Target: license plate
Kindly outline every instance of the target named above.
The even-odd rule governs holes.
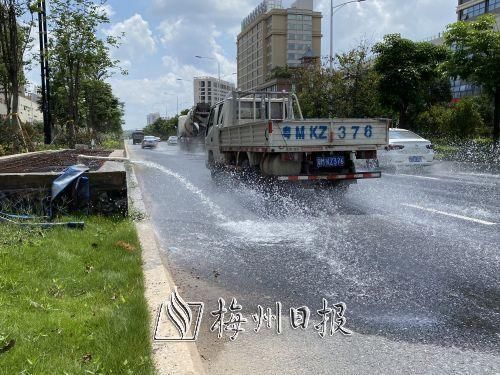
[[[423,158],[422,156],[411,156],[413,157],[409,157],[409,161],[413,163],[418,163],[422,162]]]
[[[317,157],[316,159],[316,163],[318,168],[333,168],[344,167],[345,165],[345,157],[343,156],[330,156],[326,157]]]

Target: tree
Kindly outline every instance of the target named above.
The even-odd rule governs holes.
[[[401,127],[413,129],[413,125],[410,120],[422,109],[431,105],[435,97],[431,95],[436,84],[443,85],[444,83],[438,72],[438,66],[447,58],[448,52],[446,48],[423,42],[415,42],[403,38],[398,34],[385,35],[383,42],[377,43],[372,50],[377,54],[374,67],[380,76],[378,86],[381,104],[391,109],[399,114],[399,123]]]
[[[32,145],[26,141],[24,132],[18,116],[19,108],[19,92],[24,80],[24,68],[26,64],[24,57],[26,49],[30,42],[30,31],[33,24],[33,15],[31,15],[31,20],[25,24],[21,24],[20,19],[29,9],[28,4],[17,0],[0,0],[0,85],[3,89],[4,100],[7,107],[7,121],[13,129],[11,130],[14,137],[14,147],[18,148],[19,145],[27,149],[32,150]]]
[[[301,68],[295,71],[295,78],[297,90],[297,94],[300,101],[301,107],[304,117],[309,118],[322,118],[329,117],[331,105],[330,102],[333,80],[338,78],[331,74],[328,70],[321,66],[314,65],[306,68]]]
[[[369,61],[369,48],[364,43],[352,50],[335,57],[336,69],[332,72],[327,66],[313,65],[295,70],[294,74],[297,90],[304,116],[310,118],[339,117],[374,117],[383,115],[383,111],[378,104],[377,91],[378,76]]]
[[[167,120],[162,118],[157,119],[154,123],[144,128],[144,132],[146,135],[150,135],[162,138],[163,139],[167,139],[168,137],[176,134],[176,129],[178,122],[178,115],[172,118]]]
[[[362,43],[356,48],[348,52],[336,56],[338,63],[337,72],[340,78],[332,81],[338,85],[334,90],[333,102],[337,117],[351,117],[358,118],[380,116],[383,110],[378,106],[377,87],[379,78],[377,73],[373,68],[369,61],[369,55],[370,49],[367,44]]]
[[[495,30],[495,17],[492,15],[486,15],[479,17],[476,21],[468,22],[458,22],[448,26],[447,32],[445,34],[445,44],[453,50],[449,59],[445,62],[443,66],[446,72],[452,77],[459,77],[472,83],[482,86],[487,93],[494,99],[493,139],[497,145],[500,143],[500,31]]]
[[[96,114],[89,112],[97,110],[95,99],[91,103],[92,109],[87,108],[84,93],[84,87],[89,85],[103,89],[108,95],[112,92],[97,82],[110,76],[112,69],[116,68],[118,62],[110,59],[109,49],[118,45],[118,40],[109,36],[105,41],[98,38],[99,27],[103,24],[109,23],[109,19],[102,8],[92,0],[52,0],[52,4],[50,21],[51,29],[51,36],[49,41],[50,61],[52,69],[52,80],[54,109],[57,120],[66,127],[69,146],[74,147],[78,130],[86,128],[83,113],[88,112],[92,126],[96,127]],[[118,104],[115,100],[115,111]]]
[[[89,138],[94,139],[100,142],[100,135],[106,133],[120,134],[122,130],[123,120],[123,104],[113,94],[111,85],[100,80],[93,79],[83,80],[82,87],[82,95],[84,102],[81,116],[86,128],[87,132]]]

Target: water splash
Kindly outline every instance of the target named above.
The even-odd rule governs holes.
[[[156,163],[144,161],[136,161],[132,161],[132,163],[154,169],[158,170],[176,179],[180,183],[189,191],[198,197],[203,204],[209,209],[213,216],[215,216],[218,220],[223,221],[228,221],[227,217],[223,214],[222,209],[204,194],[203,191],[198,188],[189,181],[184,177],[179,174]]]

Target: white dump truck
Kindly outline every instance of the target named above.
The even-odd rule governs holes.
[[[381,178],[381,173],[376,171],[356,172],[355,161],[361,159],[369,160],[377,158],[377,150],[387,145],[390,120],[384,119],[304,119],[299,102],[295,94],[284,92],[232,92],[223,101],[212,107],[209,118],[206,133],[206,165],[214,174],[223,169],[251,169],[265,176],[283,181],[332,181],[347,185],[362,179]]]

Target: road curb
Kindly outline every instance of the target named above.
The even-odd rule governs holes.
[[[174,289],[175,285],[167,264],[165,258],[161,256],[161,248],[153,226],[147,215],[142,197],[142,193],[132,166],[130,163],[127,167],[127,180],[130,206],[144,219],[135,222],[139,240],[142,248],[142,256],[146,298],[150,315],[150,328],[154,362],[158,375],[176,375],[205,374],[200,355],[194,342],[155,343],[153,339],[156,319],[161,304],[169,299],[171,293]],[[128,147],[125,143],[125,155],[129,157]]]

